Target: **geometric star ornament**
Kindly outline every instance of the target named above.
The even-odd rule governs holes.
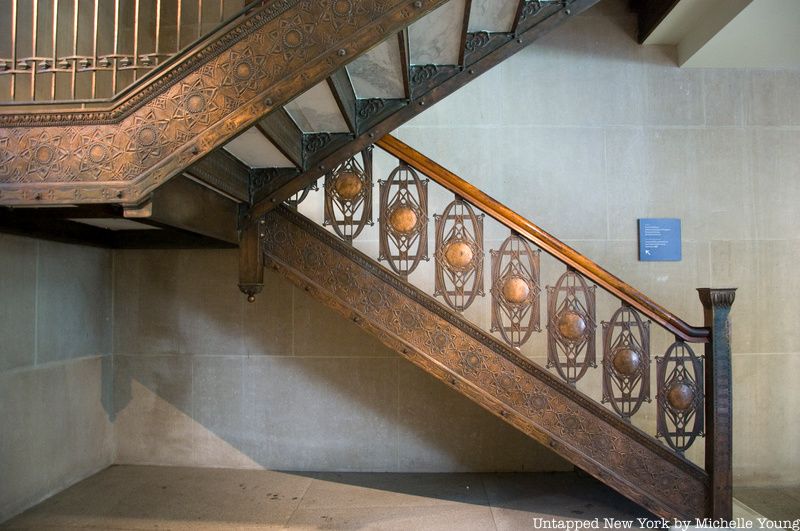
[[[627,420],[638,411],[644,401],[650,402],[650,354],[649,321],[643,321],[636,310],[623,303],[608,322],[603,322],[603,403],[609,403],[621,418]]]
[[[442,296],[449,307],[457,311],[463,311],[470,306],[478,295],[483,296],[483,214],[477,216],[469,204],[457,196],[444,210],[441,215],[434,215],[436,231],[435,256],[436,271],[434,296]]]
[[[534,331],[541,331],[540,314],[540,251],[531,247],[528,241],[513,233],[501,245],[498,250],[491,250],[492,285],[491,290],[492,306],[491,332],[498,332],[510,346],[518,348],[528,341]]]

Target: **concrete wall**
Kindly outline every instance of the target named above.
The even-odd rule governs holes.
[[[251,305],[236,287],[238,260],[236,251],[115,251],[115,385],[117,462],[123,464],[168,464],[317,471],[432,471],[571,469],[568,464],[415,367],[275,274],[267,271],[265,291]]]
[[[794,268],[800,257],[800,71],[678,69],[673,48],[637,46],[635,39],[636,21],[622,0],[601,3],[416,118],[397,132],[398,136],[561,238],[693,324],[703,321],[695,286],[739,287],[733,312],[734,428],[734,459],[736,484],[800,483],[800,425],[796,421],[800,398],[796,383],[800,367],[800,282]],[[637,217],[681,217],[684,259],[678,263],[637,263]]]
[[[0,395],[0,522],[31,505],[113,462],[113,428],[111,422],[111,295],[111,251],[46,242],[0,234]]]

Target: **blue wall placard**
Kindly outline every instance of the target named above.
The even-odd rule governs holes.
[[[681,240],[681,220],[676,218],[643,218],[638,220],[639,234],[639,261],[680,261],[682,257]]]

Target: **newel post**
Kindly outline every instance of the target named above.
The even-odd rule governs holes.
[[[704,309],[705,326],[711,331],[711,340],[705,347],[705,387],[706,391],[705,404],[706,421],[705,440],[706,444],[705,461],[706,470],[710,478],[710,490],[707,501],[708,516],[715,519],[719,518],[727,520],[732,519],[732,379],[731,356],[731,328],[729,315],[735,296],[735,289],[715,289],[703,288],[698,290]]]
[[[256,294],[260,293],[263,288],[264,265],[263,256],[260,244],[261,234],[265,229],[263,218],[256,223],[249,223],[241,230],[239,250],[239,289],[248,296],[248,302],[254,302]]]

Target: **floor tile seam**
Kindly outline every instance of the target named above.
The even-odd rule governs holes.
[[[310,478],[303,492],[297,501],[297,503],[289,515],[283,523],[284,529],[288,529],[288,525],[291,520],[297,512],[301,506],[311,486],[316,480],[312,478]]]
[[[499,530],[495,516],[495,508],[489,495],[489,492],[485,480],[492,476],[488,474],[480,474],[479,477],[486,501],[495,531]]]

